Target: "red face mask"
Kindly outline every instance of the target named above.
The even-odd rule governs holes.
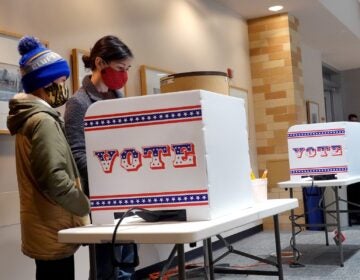
[[[128,79],[128,76],[126,71],[118,71],[114,69],[111,67],[107,67],[102,70],[101,69],[101,74],[104,84],[111,90],[116,90],[122,88],[126,83]]]

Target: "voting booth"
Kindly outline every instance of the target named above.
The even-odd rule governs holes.
[[[290,179],[296,181],[301,180],[302,177],[329,175],[334,175],[337,179],[346,178],[356,175],[360,175],[360,151],[359,147],[360,131],[360,123],[350,122],[331,122],[329,123],[320,123],[299,125],[295,125],[289,128],[288,133],[289,164],[290,166]]]
[[[114,223],[114,213],[123,212],[133,207],[139,207],[151,210],[186,210],[186,221],[208,220],[252,206],[254,202],[251,190],[249,149],[246,125],[246,118],[243,100],[202,90],[195,90],[182,92],[134,97],[96,102],[89,107],[84,120],[92,219],[93,224]]]

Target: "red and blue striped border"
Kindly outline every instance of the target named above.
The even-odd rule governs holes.
[[[331,166],[323,167],[303,168],[296,168],[290,169],[290,174],[292,175],[296,175],[307,176],[312,175],[331,174],[344,173],[348,172],[348,166],[346,165],[342,166]]]
[[[337,136],[341,136],[345,135],[345,128],[335,128],[333,129],[318,130],[298,131],[288,132],[288,139],[306,138],[319,137]]]
[[[86,132],[92,131],[112,129],[117,129],[133,127],[155,125],[183,122],[199,121],[202,120],[202,114],[201,105],[195,105],[191,106],[185,106],[168,108],[149,110],[104,115],[90,116],[85,117],[84,122],[84,128]]]
[[[127,209],[134,207],[151,208],[161,208],[165,207],[169,208],[174,207],[186,207],[207,205],[209,204],[208,191],[207,189],[202,189],[198,190],[192,190],[172,192],[163,192],[130,194],[112,195],[94,196],[90,196],[91,211],[97,211]]]

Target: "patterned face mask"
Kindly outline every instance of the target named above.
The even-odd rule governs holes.
[[[65,83],[61,83],[57,84],[58,83],[53,83],[49,86],[44,88],[45,91],[49,97],[49,98],[48,102],[51,107],[56,108],[65,104],[69,97],[69,92],[68,88],[65,85]]]

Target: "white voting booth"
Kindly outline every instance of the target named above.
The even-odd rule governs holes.
[[[320,179],[322,174],[324,179],[328,176],[333,174],[335,181],[339,180],[339,184],[347,187],[348,183],[340,183],[344,180],[351,180],[360,175],[360,151],[358,147],[358,143],[360,138],[360,123],[352,122],[331,122],[327,123],[320,123],[299,125],[295,125],[289,128],[288,133],[289,164],[290,170],[290,179],[289,183],[293,182],[294,187],[299,185],[308,186],[309,181],[305,182],[307,178],[317,176],[318,180],[311,184],[322,186],[332,186],[331,181],[325,180]],[[336,200],[334,192],[326,192],[324,197],[326,204]],[[337,189],[340,199],[347,200],[347,194],[346,187]],[[348,219],[347,213],[341,213],[341,226],[346,226]],[[348,208],[347,203],[339,201],[339,209],[345,212]],[[327,214],[327,221],[332,224],[334,220],[333,215]],[[334,210],[336,205],[330,205],[327,210]]]
[[[345,178],[356,175],[360,175],[360,151],[359,147],[360,131],[360,123],[350,122],[331,122],[329,123],[319,123],[313,124],[295,125],[289,128],[288,133],[288,144],[289,154],[290,176],[291,180],[299,180],[303,177],[319,175],[335,174],[337,179]]]
[[[244,105],[241,99],[201,90],[133,97],[97,102],[90,106],[84,119],[92,219],[94,224],[113,223],[115,212],[124,212],[133,207],[139,207],[151,210],[170,210],[185,209],[187,221],[213,219],[252,206],[254,202],[251,190],[249,148]]]

